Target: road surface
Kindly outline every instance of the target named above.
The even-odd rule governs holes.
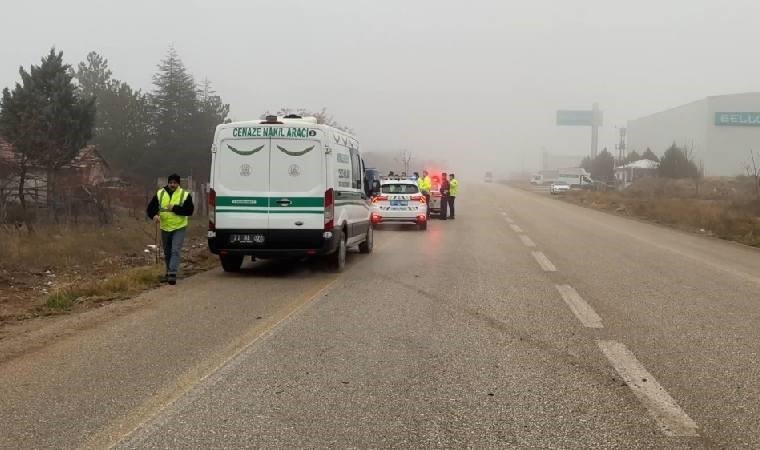
[[[445,447],[498,448],[760,448],[760,253],[754,249],[687,234],[570,205],[556,199],[495,184],[463,188],[456,221],[432,221],[427,232],[395,226],[377,231],[374,254],[350,253],[347,271],[337,276],[318,265],[257,262],[235,276],[214,270],[140,296],[133,311],[62,336],[56,343],[0,363],[0,448],[192,448],[245,447],[274,448],[440,448]]]

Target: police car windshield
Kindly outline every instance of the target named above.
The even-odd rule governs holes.
[[[414,194],[420,192],[417,186],[413,184],[383,184],[381,187],[381,193],[388,194]]]

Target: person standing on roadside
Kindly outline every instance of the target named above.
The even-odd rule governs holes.
[[[189,221],[188,217],[194,213],[194,206],[191,194],[180,187],[180,176],[175,173],[169,176],[167,185],[159,190],[149,203],[146,212],[148,217],[160,225],[163,251],[164,251],[166,272],[160,281],[167,282],[171,285],[175,285],[181,257],[181,250]]]
[[[427,215],[429,219],[430,212],[429,214],[430,202],[430,191],[432,187],[432,182],[428,174],[427,170],[423,170],[422,177],[417,180],[418,187],[425,198],[428,206],[428,211]]]
[[[440,220],[447,220],[447,211],[448,199],[450,191],[450,184],[446,173],[445,172],[441,174],[440,194],[441,192]]]
[[[452,173],[448,176],[450,177],[449,182],[450,187],[449,190],[448,202],[449,216],[450,220],[455,220],[455,200],[458,193],[459,182],[455,177],[455,173]]]

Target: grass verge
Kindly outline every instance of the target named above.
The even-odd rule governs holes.
[[[72,308],[75,304],[84,300],[99,299],[107,300],[140,292],[160,285],[159,278],[162,268],[159,264],[152,266],[132,268],[100,281],[89,281],[59,289],[48,296],[45,302],[46,306],[53,311],[66,311]]]

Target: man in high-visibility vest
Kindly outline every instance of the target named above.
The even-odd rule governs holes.
[[[422,177],[417,180],[418,187],[426,199],[428,211],[427,215],[429,219],[430,213],[429,209],[430,207],[430,191],[432,188],[432,182],[427,170],[423,170]]]
[[[451,173],[449,183],[449,194],[447,198],[448,202],[449,215],[450,213],[449,219],[454,220],[455,218],[455,199],[458,194],[458,190],[459,182],[455,177],[455,173]]]
[[[191,194],[180,187],[180,175],[173,174],[168,177],[168,182],[166,186],[160,189],[152,199],[147,208],[147,216],[160,225],[162,242],[165,258],[166,274],[162,277],[162,281],[167,282],[171,285],[175,285],[180,264],[180,255],[188,224],[188,217],[194,213],[194,207]]]

